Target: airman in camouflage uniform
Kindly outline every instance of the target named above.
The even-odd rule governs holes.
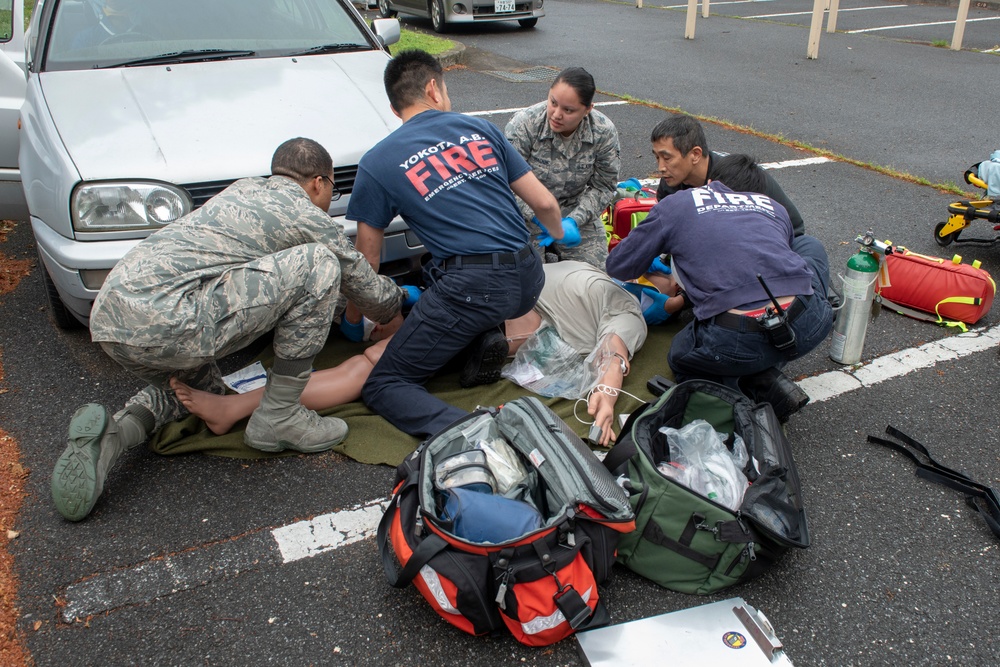
[[[326,342],[341,292],[373,320],[385,323],[398,313],[409,292],[375,271],[326,212],[333,198],[332,161],[324,148],[308,139],[293,139],[279,147],[272,162],[272,177],[241,179],[194,212],[142,240],[112,270],[95,301],[90,320],[92,339],[122,366],[149,383],[110,420],[102,406],[91,404],[78,410],[70,425],[69,445],[57,464],[52,479],[53,497],[62,515],[74,521],[86,517],[101,492],[104,476],[123,451],[142,442],[165,423],[188,414],[167,384],[172,377],[198,388],[222,393],[224,389],[216,360],[245,346],[273,329],[275,358],[261,405],[248,426],[245,439],[249,446],[272,452],[287,448],[307,452],[327,450],[346,436],[346,424],[332,418],[321,418],[298,403],[314,358]]]
[[[505,135],[528,162],[539,179],[559,201],[563,216],[573,218],[577,223],[582,240],[579,246],[570,249],[557,243],[547,247],[546,262],[571,259],[585,262],[603,270],[607,256],[607,237],[600,216],[615,195],[620,169],[620,147],[617,131],[611,120],[600,112],[592,109],[593,79],[581,68],[572,68],[561,73],[551,87],[549,100],[519,111],[506,126]],[[553,130],[552,115],[558,107],[552,95],[561,90],[566,94],[576,93],[578,112],[587,111],[574,129],[570,128],[571,121],[560,126],[567,129]],[[534,231],[531,210],[519,199],[519,205],[530,230]],[[580,72],[585,75],[580,86]]]

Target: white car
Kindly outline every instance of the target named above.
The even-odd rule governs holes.
[[[439,33],[446,33],[450,24],[465,24],[516,20],[522,28],[529,29],[535,26],[539,18],[544,16],[543,0],[376,0],[379,13],[383,18],[392,18],[398,13],[430,18],[434,30]]]
[[[280,142],[299,135],[317,140],[332,154],[336,187],[343,195],[329,210],[353,238],[356,224],[343,219],[361,155],[399,125],[384,92],[382,74],[389,57],[386,46],[399,40],[399,21],[378,19],[370,29],[349,0],[38,0],[24,42],[25,73],[0,52],[0,82],[7,105],[7,79],[20,72],[24,100],[19,112],[20,144],[17,164],[11,160],[9,137],[18,135],[10,107],[0,108],[0,218],[20,218],[11,183],[20,182],[37,245],[54,321],[64,328],[88,322],[91,305],[109,270],[138,240],[198,207],[238,178],[268,174],[271,155]],[[399,218],[387,229],[381,271],[394,276],[417,271],[425,249]],[[0,0],[0,9],[11,4],[15,18],[21,16],[23,0]],[[9,44],[22,36],[16,29]]]
[[[17,165],[18,141],[18,119],[26,85],[24,66],[24,21],[16,19],[23,16],[22,0],[0,0],[0,219],[27,219],[27,213]],[[11,12],[16,6],[17,12]]]

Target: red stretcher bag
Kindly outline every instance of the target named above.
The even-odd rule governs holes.
[[[886,255],[879,277],[878,294],[883,304],[902,314],[948,326],[956,326],[965,331],[965,324],[974,324],[990,311],[997,286],[989,273],[981,268],[977,260],[970,265],[961,263],[961,257],[957,255],[950,260],[915,253],[898,246],[894,252]]]

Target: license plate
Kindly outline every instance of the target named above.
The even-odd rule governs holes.
[[[495,13],[507,13],[515,11],[515,4],[514,0],[495,0]]]

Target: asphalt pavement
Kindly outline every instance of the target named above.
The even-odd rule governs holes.
[[[139,385],[89,341],[85,331],[57,331],[47,317],[41,279],[34,274],[0,302],[5,391],[0,393],[0,424],[20,443],[29,491],[10,546],[20,578],[20,630],[36,665],[581,665],[574,639],[543,649],[526,648],[507,636],[472,638],[443,623],[413,589],[397,591],[386,585],[369,527],[374,502],[388,495],[394,471],[328,454],[254,462],[200,456],[160,457],[138,448],[117,465],[91,518],[76,525],[61,520],[49,497],[49,473],[64,444],[66,423],[77,406],[90,401],[119,406]],[[845,369],[829,359],[827,343],[787,369],[806,387],[841,383],[792,417],[786,426],[803,484],[813,546],[785,557],[763,577],[720,594],[698,597],[665,591],[619,567],[602,594],[616,623],[739,595],[767,614],[795,665],[996,665],[1000,643],[991,627],[1000,614],[1000,542],[955,492],[915,477],[910,461],[864,441],[890,424],[924,442],[942,462],[1000,488],[999,417],[991,398],[997,387],[1000,311],[995,310],[966,334],[884,312],[869,328],[862,367]],[[960,180],[964,169],[1000,146],[996,123],[960,92],[998,66],[997,55],[943,49],[864,34],[823,34],[819,61],[806,60],[806,27],[712,16],[698,22],[696,40],[683,40],[683,13],[589,0],[546,0],[547,15],[533,31],[501,24],[453,34],[466,48],[465,64],[447,72],[454,110],[481,114],[502,127],[514,109],[543,99],[552,73],[568,65],[582,65],[593,73],[603,94],[596,100],[620,129],[624,176],[646,176],[654,168],[647,139],[652,125],[674,108],[813,146],[856,161],[902,170],[933,183]],[[931,233],[956,196],[842,161],[802,162],[816,154],[724,125],[706,121],[711,148],[752,154],[766,163],[828,250],[836,274],[856,248],[852,238],[867,229],[921,253],[980,259],[995,276],[1000,272],[1000,247],[937,247]],[[21,223],[1,250],[10,257],[33,257],[30,229]],[[290,549],[292,534],[327,540],[311,551]]]

